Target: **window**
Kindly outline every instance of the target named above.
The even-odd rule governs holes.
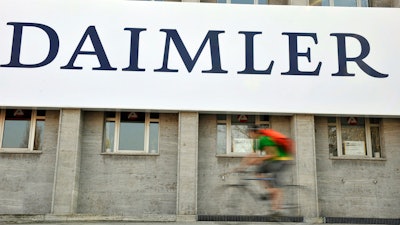
[[[380,140],[380,119],[374,118],[352,117],[328,117],[328,124],[329,150],[331,156],[344,157],[351,156],[355,156],[373,158],[381,158],[382,154]]]
[[[270,3],[268,2],[272,0],[200,0],[200,2],[212,3],[216,3],[239,4],[261,4],[265,5]]]
[[[159,1],[172,2],[181,2],[181,0],[141,0],[144,1]]]
[[[309,0],[309,5],[312,6],[333,6],[352,7],[368,7],[368,0]]]
[[[255,125],[262,127],[269,127],[269,116],[263,115],[246,115],[243,114],[239,115],[217,115],[217,155],[233,154],[237,154],[241,155],[246,154],[252,151],[253,147],[253,140],[249,138],[247,130],[250,126]]]
[[[104,135],[104,152],[121,153],[150,153],[154,154],[158,153],[159,127],[159,113],[130,112],[106,112]]]
[[[43,144],[43,137],[45,121],[45,110],[36,110],[14,109],[2,109],[0,113],[0,135],[1,151],[9,151],[7,150],[15,151],[27,151],[42,150]]]
[[[370,7],[400,7],[400,1],[396,0],[371,0],[369,1]]]

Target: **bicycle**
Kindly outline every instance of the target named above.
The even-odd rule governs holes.
[[[246,197],[250,197],[255,202],[264,202],[265,208],[270,210],[270,197],[266,192],[260,181],[267,181],[274,182],[279,181],[280,183],[279,187],[283,189],[284,197],[283,203],[281,208],[283,213],[278,215],[269,213],[263,215],[262,221],[271,222],[302,222],[304,217],[300,216],[301,210],[301,204],[299,203],[297,198],[300,191],[305,191],[307,187],[296,184],[290,184],[290,182],[281,183],[283,182],[277,175],[270,174],[270,176],[260,177],[255,176],[255,172],[250,170],[240,171],[224,173],[219,176],[224,183],[222,186],[229,196],[226,202],[226,206],[233,215],[237,218],[241,215],[242,217],[253,212],[247,212],[240,208],[241,206],[246,205],[245,201]],[[259,220],[261,219],[260,215],[255,219]],[[252,204],[249,202],[246,203],[248,204]]]

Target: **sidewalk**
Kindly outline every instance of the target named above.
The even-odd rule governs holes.
[[[309,223],[289,223],[267,222],[227,222],[223,221],[207,222],[202,222],[198,221],[192,222],[121,222],[123,221],[117,222],[113,222],[109,221],[107,222],[63,222],[61,223],[57,222],[47,223],[49,222],[33,223],[10,223],[0,222],[1,225],[16,225],[14,224],[23,225],[43,225],[41,224],[50,225],[262,225],[260,224],[267,225],[265,224],[275,225],[279,224],[280,225],[309,225]]]
[[[350,218],[319,218],[305,219],[301,217],[279,217],[257,216],[250,216],[246,217],[233,215],[227,218],[223,217],[210,216],[186,217],[180,217],[169,215],[133,217],[115,216],[67,215],[0,215],[0,225],[13,225],[17,224],[22,225],[39,225],[43,224],[48,225],[167,225],[259,225],[263,224],[276,225],[314,225],[318,224],[325,225],[364,225],[379,224],[400,225],[400,219]]]
[[[48,223],[50,222],[32,223],[14,223],[0,222],[0,225],[16,225],[14,224],[23,225],[312,225],[315,223],[308,223],[304,222],[300,223],[278,222],[226,222],[224,221],[206,222],[197,221],[193,222],[125,222],[121,221],[117,222],[116,221],[112,222],[113,221],[101,222],[84,222],[80,221],[81,222],[54,222]],[[326,225],[355,225],[353,224],[340,224],[334,223],[336,224],[323,224]],[[359,225],[371,225],[369,224],[356,224]]]
[[[308,223],[304,222],[300,223],[284,222],[238,222],[216,221],[205,222],[203,221],[197,221],[165,222],[137,222],[115,221],[85,221],[87,222],[81,221],[73,221],[69,222],[39,222],[27,223],[29,222],[21,223],[16,223],[0,222],[0,225],[17,225],[15,224],[22,225],[312,225],[315,223]],[[323,224],[326,225],[340,225],[338,224]],[[355,225],[353,224],[339,224],[342,225]],[[359,225],[361,224],[356,224]],[[365,224],[368,225],[370,224]]]
[[[188,221],[174,221],[178,218],[175,217],[168,220],[168,218],[162,218],[162,219],[166,221],[158,221],[159,218],[154,218],[154,220],[146,219],[142,221],[132,218],[123,217],[123,218],[116,217],[80,216],[46,216],[40,215],[34,216],[20,215],[22,216],[9,215],[11,216],[4,215],[0,215],[0,225],[16,225],[14,224],[23,225],[259,225],[263,224],[280,225],[308,225],[314,223],[296,222],[263,222],[241,221]]]

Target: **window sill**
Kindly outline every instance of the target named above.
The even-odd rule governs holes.
[[[223,158],[242,158],[246,156],[248,154],[250,153],[248,153],[246,154],[217,154],[216,157]]]
[[[102,152],[101,155],[118,156],[158,156],[161,154],[157,153],[153,153],[137,152]]]
[[[329,159],[334,160],[362,160],[379,161],[385,161],[388,159],[384,158],[376,158],[365,156],[330,156]]]
[[[0,149],[0,154],[41,154],[44,152],[37,150],[21,150],[11,149],[13,150],[9,149]]]

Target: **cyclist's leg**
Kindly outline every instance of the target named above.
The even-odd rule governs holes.
[[[262,164],[259,169],[259,172],[263,172],[263,173],[271,175],[273,179],[269,181],[265,180],[265,187],[271,196],[271,201],[272,207],[270,208],[274,211],[277,211],[281,209],[282,202],[283,198],[283,191],[279,186],[279,182],[277,174],[281,171],[283,165],[282,161],[272,160],[271,161],[267,161]]]
[[[259,178],[269,178],[269,176],[272,180],[261,180],[261,182],[266,190],[272,187],[273,186],[272,181],[273,181],[274,177],[274,175],[270,169],[270,165],[271,161],[264,161],[264,162],[260,164],[257,168],[256,172],[256,176]]]

